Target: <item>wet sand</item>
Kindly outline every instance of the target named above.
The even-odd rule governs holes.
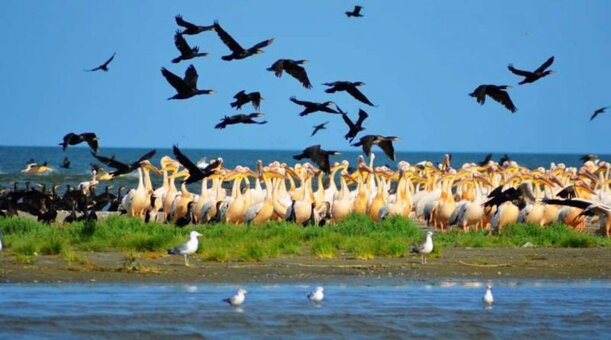
[[[31,264],[18,263],[15,257],[7,253],[0,253],[0,283],[167,283],[276,283],[337,281],[342,282],[387,279],[427,279],[431,278],[466,279],[539,278],[554,279],[611,279],[611,250],[607,248],[568,249],[562,248],[519,248],[485,249],[445,248],[441,257],[429,259],[428,264],[422,265],[419,257],[409,256],[394,259],[384,258],[361,260],[347,257],[329,260],[305,256],[285,257],[257,262],[210,262],[201,260],[196,257],[190,259],[191,267],[185,267],[182,256],[151,254],[141,254],[136,258],[127,259],[120,252],[80,253],[81,260],[77,263],[69,263],[61,256],[36,256]]]

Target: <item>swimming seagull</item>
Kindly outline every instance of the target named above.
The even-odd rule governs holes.
[[[168,250],[168,254],[180,255],[184,255],[185,265],[189,266],[188,260],[187,256],[193,254],[197,251],[199,244],[198,236],[204,236],[196,231],[191,231],[189,240],[185,243],[175,248]]]
[[[428,231],[427,233],[425,242],[421,245],[419,246],[415,246],[411,249],[411,253],[416,253],[421,255],[421,261],[422,265],[427,263],[426,259],[426,255],[430,254],[432,252],[433,248],[433,242],[432,237],[433,233],[432,231]]]
[[[247,291],[243,289],[238,289],[238,290],[234,296],[230,297],[222,300],[233,306],[239,306],[243,304],[245,300],[245,296],[247,293]]]
[[[490,285],[487,285],[487,289],[482,299],[483,303],[484,303],[488,306],[490,306],[493,304],[494,300],[492,293],[492,285],[488,284]]]
[[[317,287],[316,287],[315,291],[310,292],[307,296],[310,301],[314,303],[320,303],[324,298],[324,288],[319,286]]]

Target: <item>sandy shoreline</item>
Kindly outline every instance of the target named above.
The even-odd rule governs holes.
[[[359,260],[352,258],[325,260],[305,256],[285,257],[257,262],[208,262],[195,258],[191,260],[192,267],[185,267],[181,256],[160,256],[153,254],[143,254],[133,261],[126,260],[124,255],[118,252],[88,253],[81,254],[82,262],[69,264],[60,256],[37,256],[32,264],[17,263],[14,256],[0,253],[0,283],[220,283],[267,283],[318,282],[333,281],[348,282],[352,280],[407,279],[451,278],[460,279],[543,278],[548,279],[611,279],[611,251],[607,248],[568,249],[564,248],[519,248],[485,249],[445,248],[442,257],[430,259],[428,265],[421,265],[419,257],[410,256],[396,259],[378,258],[371,260]]]

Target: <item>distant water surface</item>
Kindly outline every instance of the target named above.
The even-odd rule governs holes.
[[[0,285],[0,333],[3,338],[24,337],[77,337],[122,338],[170,336],[221,338],[233,337],[314,338],[527,338],[604,339],[611,335],[611,281],[503,280],[494,284],[495,305],[486,309],[481,302],[487,281],[376,281],[372,283],[325,284],[326,298],[320,306],[310,304],[305,295],[316,286],[312,283],[267,285],[251,284],[242,287],[249,291],[243,308],[230,307],[220,300],[232,294],[238,287],[233,285],[75,284]]]

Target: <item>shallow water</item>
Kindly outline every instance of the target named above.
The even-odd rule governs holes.
[[[250,284],[240,287],[248,290],[247,300],[242,308],[233,308],[220,301],[233,293],[238,287],[234,285],[167,285],[111,284],[51,285],[46,284],[0,285],[0,335],[4,338],[19,336],[78,338],[84,337],[123,338],[180,336],[218,338],[234,337],[331,338],[463,337],[474,338],[511,338],[528,336],[534,338],[605,338],[611,331],[611,281],[592,281],[520,280],[492,282],[496,302],[492,308],[485,308],[481,301],[487,282],[479,281],[378,281],[373,285],[362,283],[326,283],[325,288],[326,297],[321,305],[310,304],[305,295],[316,286],[312,283],[265,285]]]

